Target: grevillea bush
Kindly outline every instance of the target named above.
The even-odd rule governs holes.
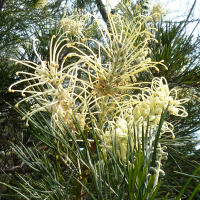
[[[97,15],[80,16],[76,15],[61,18],[58,34],[51,37],[49,44],[49,55],[47,60],[43,60],[36,50],[40,45],[40,41],[36,38],[33,43],[33,50],[38,58],[37,62],[25,60],[18,60],[11,58],[17,66],[23,66],[24,70],[18,71],[16,75],[23,78],[9,86],[9,92],[19,92],[23,96],[15,106],[22,113],[22,120],[26,120],[26,126],[31,125],[36,132],[32,133],[41,141],[44,146],[43,150],[33,149],[13,146],[13,151],[34,171],[29,175],[19,177],[19,185],[9,186],[25,199],[154,199],[160,185],[159,180],[165,173],[162,168],[163,161],[167,162],[168,155],[167,150],[167,144],[173,143],[176,135],[173,131],[174,126],[170,119],[170,115],[181,117],[188,117],[184,105],[189,99],[180,99],[176,88],[170,89],[165,77],[153,77],[151,72],[160,68],[168,70],[162,61],[156,62],[150,58],[151,50],[149,46],[150,42],[157,42],[154,37],[156,30],[153,25],[154,20],[161,15],[157,12],[153,12],[149,15],[142,15],[137,5],[135,16],[130,20],[119,13],[111,14],[107,6],[107,14],[108,20],[107,24],[98,19]],[[92,31],[92,26],[98,30],[99,38],[87,37],[87,30]],[[142,74],[149,75],[151,82],[140,78]],[[92,25],[87,26],[90,16],[96,20]]]

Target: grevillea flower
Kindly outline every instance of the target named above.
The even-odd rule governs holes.
[[[128,126],[127,121],[122,118],[119,117],[114,120],[109,122],[107,129],[103,134],[101,137],[104,144],[102,146],[110,150],[114,147],[116,148],[116,152],[120,157],[121,159],[125,161],[126,159],[127,150],[128,140]]]
[[[99,111],[99,123],[98,127],[102,128],[106,116],[112,114],[120,109],[120,105],[127,99],[124,95],[129,90],[140,89],[139,85],[143,83],[137,83],[137,78],[138,74],[151,68],[158,70],[156,66],[157,62],[152,61],[148,56],[149,52],[148,43],[154,39],[151,31],[153,28],[149,27],[143,28],[151,17],[138,16],[132,19],[132,21],[124,19],[117,15],[113,15],[108,12],[108,27],[94,16],[103,40],[102,42],[92,39],[82,39],[81,42],[75,42],[68,46],[75,51],[68,55],[69,56],[74,57],[82,61],[82,68],[78,67],[81,71],[84,77],[88,77],[84,84],[91,89],[91,92],[89,105],[93,105],[93,110]],[[158,63],[162,65],[162,61]],[[70,70],[75,70],[75,67]]]
[[[78,19],[74,19],[71,17],[64,17],[66,18],[62,18],[60,21],[60,26],[67,34],[78,37],[82,37],[83,35],[83,27],[84,23],[79,19],[78,21]]]
[[[121,158],[125,161],[129,135],[128,132],[129,132],[132,138],[137,137],[140,141],[142,137],[142,130],[146,130],[149,124],[149,129],[156,130],[160,122],[162,112],[168,107],[169,114],[181,117],[186,117],[187,113],[185,109],[182,105],[189,100],[187,99],[177,99],[177,90],[175,89],[169,90],[167,82],[165,78],[163,77],[160,78],[154,78],[150,87],[143,88],[142,93],[135,96],[133,100],[128,102],[130,102],[127,108],[123,108],[121,114],[120,112],[120,117],[115,117],[116,120],[109,121],[108,126],[108,130],[102,133],[105,143],[111,150],[112,146],[113,137],[117,147],[117,151]],[[161,132],[161,136],[168,132],[172,133],[172,138],[176,138],[173,132],[173,126],[170,122],[164,121]],[[149,136],[149,144],[152,144],[155,139],[155,135],[151,135],[153,136]],[[138,129],[137,134],[135,134],[135,129]]]
[[[140,118],[141,121],[146,121],[149,117],[149,121],[154,125],[158,125],[159,124],[162,112],[165,109],[169,106],[168,108],[169,114],[177,116],[184,117],[188,116],[187,115],[185,108],[181,105],[188,101],[188,99],[177,99],[177,90],[175,89],[169,90],[169,88],[166,79],[163,77],[159,78],[153,78],[151,88],[144,88],[144,90],[142,90],[142,94],[138,96],[138,101],[141,97],[141,101],[135,106],[133,113],[134,111],[134,117],[137,122]],[[171,132],[173,135],[173,125],[168,122],[164,122],[163,128],[163,132]]]
[[[90,109],[91,117],[94,121],[94,126],[99,133],[101,145],[103,149],[113,150],[113,146],[116,152],[123,161],[126,161],[128,147],[134,149],[139,150],[141,145],[144,140],[144,130],[151,130],[145,132],[146,146],[142,149],[150,162],[151,151],[157,151],[155,166],[149,169],[155,172],[155,177],[154,186],[157,185],[159,174],[163,172],[161,168],[161,161],[167,157],[165,149],[159,142],[156,150],[153,146],[163,110],[167,108],[171,115],[182,117],[186,117],[187,113],[183,105],[188,99],[178,99],[177,90],[175,89],[170,90],[167,82],[164,77],[153,79],[150,87],[142,87],[148,82],[138,82],[138,78],[142,72],[148,73],[150,68],[156,70],[160,70],[155,66],[159,64],[166,68],[161,62],[153,62],[150,57],[151,52],[149,46],[152,40],[156,41],[152,33],[156,30],[149,25],[154,20],[154,16],[158,16],[156,9],[153,16],[144,16],[139,14],[132,18],[132,20],[120,17],[120,15],[113,15],[108,11],[108,20],[107,25],[94,16],[98,29],[102,39],[98,41],[92,38],[83,38],[84,22],[79,21],[72,17],[67,17],[60,20],[60,27],[65,31],[55,40],[56,36],[52,36],[50,43],[49,61],[42,60],[36,49],[36,39],[33,43],[33,49],[39,61],[37,64],[31,61],[23,61],[12,59],[16,65],[20,64],[27,68],[26,70],[17,72],[17,76],[25,76],[22,79],[12,84],[9,88],[9,92],[20,92],[23,98],[16,104],[17,109],[24,100],[31,105],[31,110],[25,113],[23,119],[27,119],[27,127],[30,117],[40,111],[52,114],[52,126],[58,126],[63,129],[60,117],[72,131],[76,130],[73,117],[77,118],[82,129],[84,129],[88,107]],[[169,121],[164,121],[160,136],[161,138],[167,132],[171,132],[173,138],[175,137],[173,131],[173,126]]]
[[[20,103],[25,101],[32,104],[31,111],[26,113],[26,115],[23,119],[28,118],[34,114],[40,111],[47,111],[51,113],[53,117],[57,122],[59,117],[62,117],[68,126],[73,127],[72,122],[73,120],[71,116],[73,112],[79,119],[84,122],[85,112],[84,114],[86,106],[84,96],[86,91],[85,87],[81,85],[81,81],[78,80],[76,71],[73,71],[73,74],[67,71],[72,67],[79,64],[79,62],[67,65],[65,63],[66,57],[60,59],[61,52],[67,44],[68,40],[67,38],[62,39],[62,34],[55,43],[53,40],[57,37],[55,36],[52,37],[50,45],[50,61],[43,61],[39,55],[36,50],[36,40],[34,41],[33,46],[34,51],[38,58],[40,62],[39,64],[29,61],[23,61],[12,59],[10,59],[15,61],[15,65],[21,64],[29,69],[25,71],[20,71],[15,74],[19,75],[23,75],[25,77],[23,79],[12,84],[9,88],[9,92],[21,92],[23,99],[19,101],[16,105],[17,109]],[[20,84],[25,84],[24,89],[14,89]],[[82,126],[85,123],[81,122]]]

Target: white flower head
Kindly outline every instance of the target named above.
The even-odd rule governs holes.
[[[177,90],[175,89],[170,90],[168,86],[167,80],[163,77],[159,78],[154,78],[152,81],[151,87],[144,88],[142,92],[143,93],[138,96],[138,102],[134,108],[133,113],[134,119],[137,125],[138,124],[142,122],[142,123],[148,119],[149,119],[150,123],[156,127],[160,122],[162,112],[168,107],[168,112],[172,115],[183,117],[187,117],[187,113],[185,109],[182,105],[184,103],[188,101],[188,99],[178,99]],[[173,135],[173,126],[170,122],[165,122],[162,128],[163,133],[167,132],[171,132]]]
[[[126,120],[120,117],[117,117],[115,121],[109,122],[107,130],[102,134],[102,138],[106,148],[111,150],[114,144],[115,147],[116,145],[116,150],[118,155],[121,159],[125,161],[126,159],[126,155],[128,143],[128,137],[129,139],[128,130],[128,125]]]
[[[77,17],[72,16],[70,17],[71,16],[63,18],[60,21],[60,26],[67,34],[72,35],[78,37],[79,37],[83,36],[83,33],[84,21],[81,21],[83,20],[77,18]]]
[[[54,119],[58,121],[59,117],[62,117],[68,126],[72,127],[73,122],[72,115],[73,113],[78,116],[82,122],[85,118],[85,114],[84,114],[86,106],[85,104],[84,93],[86,92],[85,88],[80,81],[77,85],[77,70],[72,71],[68,70],[78,65],[79,61],[68,65],[64,64],[67,58],[65,57],[61,59],[60,57],[61,51],[69,44],[66,44],[67,40],[61,36],[59,36],[58,40],[54,42],[56,37],[55,35],[51,37],[50,48],[50,57],[49,61],[43,61],[40,56],[36,50],[36,43],[38,40],[33,41],[33,49],[38,58],[40,62],[36,63],[29,61],[22,61],[13,59],[17,64],[21,64],[30,70],[26,70],[17,72],[17,75],[22,75],[25,77],[20,80],[12,84],[9,88],[9,92],[21,92],[23,99],[16,104],[16,108],[18,108],[18,105],[25,101],[32,104],[31,111],[27,112],[26,115],[27,119],[36,113],[40,111],[47,111],[51,113]],[[22,83],[25,85],[22,90],[15,87]],[[85,123],[81,122],[82,126]],[[79,95],[82,94],[83,96]]]
[[[159,21],[160,18],[165,14],[166,14],[166,12],[163,7],[161,3],[159,2],[153,4],[151,9],[151,13],[153,17],[156,22]]]

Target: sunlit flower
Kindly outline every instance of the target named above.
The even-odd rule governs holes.
[[[159,3],[157,3],[153,5],[152,9],[151,13],[152,11],[152,17],[153,15],[154,19],[156,22],[159,21],[159,20],[164,13],[165,13],[163,8],[161,4]]]
[[[82,21],[81,21],[77,19],[73,19],[69,17],[65,17],[67,18],[62,18],[60,21],[60,27],[67,33],[71,35],[79,37],[84,35],[83,34],[82,32],[83,30],[83,25]]]
[[[89,105],[93,105],[94,110],[99,110],[99,118],[102,122],[99,122],[99,128],[101,128],[104,122],[105,117],[116,110],[120,109],[119,107],[123,104],[125,91],[136,89],[140,89],[142,83],[138,83],[136,78],[138,74],[151,68],[158,70],[156,66],[158,63],[153,61],[147,56],[149,51],[148,44],[149,41],[154,40],[150,27],[145,29],[142,28],[149,19],[151,17],[135,17],[132,21],[128,21],[116,15],[111,15],[108,11],[108,19],[110,26],[109,28],[95,16],[94,16],[103,40],[102,42],[92,39],[84,39],[84,42],[75,42],[68,48],[74,49],[76,53],[71,53],[70,55],[79,59],[83,62],[83,69],[81,69],[83,76],[88,77],[85,84],[92,89]],[[95,50],[91,49],[91,43]],[[139,38],[144,37],[142,41]],[[165,67],[160,61],[159,63]],[[71,69],[75,71],[75,68]],[[141,42],[136,42],[140,40]]]
[[[175,89],[169,90],[169,88],[166,80],[163,76],[162,78],[154,78],[152,81],[151,88],[148,87],[143,89],[141,94],[137,97],[138,102],[133,111],[134,119],[136,123],[140,123],[149,120],[151,124],[152,125],[157,126],[160,122],[161,115],[164,110],[168,107],[168,112],[172,115],[183,117],[187,117],[187,113],[185,109],[182,105],[183,104],[189,100],[187,99],[177,99],[177,90]],[[173,135],[173,126],[172,124],[168,122],[164,122],[163,127],[162,126],[163,133],[166,132],[171,132]]]
[[[106,149],[112,150],[114,146],[115,149],[116,147],[116,152],[121,159],[125,161],[126,160],[126,156],[128,144],[128,126],[127,121],[120,117],[118,118],[112,122],[110,122],[108,127],[106,131],[103,133],[102,138],[103,141]]]
[[[71,73],[67,73],[71,66],[75,66],[79,64],[79,61],[72,64],[65,65],[66,56],[61,61],[60,57],[62,49],[64,49],[66,45],[66,38],[63,39],[61,35],[56,42],[52,41],[57,37],[53,36],[51,40],[50,47],[50,61],[43,61],[39,55],[36,50],[36,40],[34,41],[33,46],[34,51],[38,58],[40,62],[39,64],[29,61],[22,61],[13,59],[17,64],[21,64],[28,68],[28,70],[21,71],[17,72],[17,75],[23,75],[24,78],[12,84],[9,88],[9,92],[20,92],[23,98],[16,105],[17,109],[21,103],[25,101],[32,104],[31,111],[26,113],[26,117],[28,120],[31,116],[40,111],[49,111],[57,122],[60,116],[68,126],[74,129],[73,124],[72,114],[75,114],[76,117],[80,119],[82,126],[84,126],[85,113],[84,115],[86,106],[84,97],[83,97],[86,91],[84,86],[81,86],[81,81],[78,80],[76,70]],[[25,85],[23,90],[18,88],[20,84]]]
[[[136,144],[132,144],[132,147],[137,147],[138,139],[142,144],[142,132],[148,128],[152,130],[151,133],[148,138],[148,145],[153,144],[155,138],[155,134],[160,122],[162,113],[164,110],[168,108],[169,114],[177,116],[184,117],[188,116],[185,108],[181,105],[189,100],[187,99],[177,99],[177,90],[175,89],[170,90],[167,83],[166,78],[162,77],[160,78],[154,78],[150,87],[143,88],[142,93],[135,96],[133,101],[134,105],[129,104],[128,107],[122,109],[122,112],[119,113],[120,117],[115,117],[114,120],[107,122],[107,130],[102,133],[103,140],[105,144],[105,148],[111,149],[114,147],[113,142],[114,142],[116,147],[116,151],[122,160],[126,160],[126,155],[128,143],[129,138],[135,138]],[[170,122],[164,121],[163,123],[160,137],[166,133],[171,133],[174,140],[175,136],[173,132],[174,126]],[[161,166],[162,165],[158,164],[159,171]]]

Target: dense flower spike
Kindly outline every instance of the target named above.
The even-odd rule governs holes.
[[[139,98],[137,98],[139,102],[135,107],[133,111],[135,121],[147,121],[147,117],[153,126],[154,124],[155,126],[159,124],[161,115],[163,110],[167,108],[169,105],[168,109],[169,113],[176,116],[184,117],[188,116],[187,115],[185,108],[181,105],[188,101],[188,99],[182,99],[178,100],[177,97],[177,90],[175,89],[169,90],[169,88],[166,80],[163,76],[162,78],[153,78],[151,88],[145,88],[142,90],[142,94],[137,97]],[[168,122],[165,122],[163,126],[163,132],[171,132],[173,135],[173,125]]]
[[[124,161],[126,158],[126,151],[128,143],[128,138],[131,136],[133,139],[135,133],[134,126],[138,127],[138,131],[139,135],[137,135],[137,140],[139,137],[140,141],[142,137],[142,129],[146,130],[148,123],[152,129],[156,130],[160,122],[162,112],[168,108],[169,114],[182,117],[186,117],[187,113],[185,108],[181,105],[189,100],[187,99],[183,99],[177,100],[177,90],[175,89],[169,90],[167,82],[165,78],[161,77],[162,78],[154,78],[150,87],[143,88],[142,93],[135,96],[136,100],[134,99],[131,101],[127,108],[124,108],[122,113],[120,113],[121,117],[114,121],[110,121],[108,128],[103,134],[104,141],[109,150],[112,146],[112,137],[117,139],[116,140],[117,151],[121,157]],[[164,121],[161,132],[161,136],[169,131],[172,135],[172,139],[176,138],[173,132],[173,125],[166,121]],[[149,136],[149,142],[153,143],[155,136]],[[130,134],[128,134],[128,129]],[[131,145],[134,146],[134,144]]]
[[[82,97],[86,91],[81,86],[81,82],[78,83],[77,74],[65,73],[65,70],[80,63],[78,62],[64,66],[66,58],[60,59],[60,52],[65,46],[61,45],[63,41],[67,41],[67,39],[60,36],[56,42],[53,40],[57,37],[53,35],[50,44],[50,58],[49,62],[42,60],[36,50],[36,42],[39,40],[35,40],[33,44],[33,48],[40,62],[40,65],[30,61],[20,61],[13,59],[17,64],[21,64],[27,67],[29,71],[21,71],[17,72],[17,75],[24,75],[24,79],[12,84],[9,88],[9,92],[21,92],[23,99],[16,104],[16,109],[20,104],[25,101],[33,104],[31,107],[31,111],[26,113],[27,120],[34,114],[40,111],[49,111],[57,122],[61,116],[69,127],[73,127],[73,121],[72,116],[73,112],[78,117],[83,120],[85,116],[84,112],[86,107],[85,99]],[[20,84],[26,85],[24,89],[16,89],[14,88]],[[84,122],[82,122],[82,127],[84,126]],[[79,90],[79,92],[75,92],[75,90]]]
[[[100,110],[99,118],[100,120],[98,127],[102,128],[104,118],[119,109],[119,105],[123,103],[126,99],[124,95],[129,90],[140,89],[139,85],[143,84],[137,82],[137,77],[142,71],[147,71],[151,68],[158,69],[155,65],[160,64],[167,68],[160,62],[154,62],[147,56],[151,53],[148,45],[151,40],[154,40],[151,31],[154,29],[145,25],[152,17],[138,16],[132,19],[132,21],[126,19],[122,19],[119,15],[113,15],[108,12],[108,27],[94,16],[103,40],[102,42],[90,38],[81,40],[85,42],[74,42],[74,44],[68,47],[74,50],[77,53],[71,53],[70,56],[75,57],[83,61],[83,69],[81,69],[84,76],[89,78],[84,83],[93,90],[90,97],[91,101],[88,105],[93,105],[94,110]],[[110,109],[106,105],[111,104]]]
[[[82,34],[83,28],[83,23],[80,21],[75,20],[68,17],[66,18],[61,19],[60,24],[61,28],[65,30],[64,31],[71,35],[76,36],[78,37],[83,36],[83,32]]]

